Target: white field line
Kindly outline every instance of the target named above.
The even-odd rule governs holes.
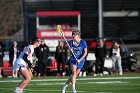
[[[94,84],[92,83],[97,84],[116,84],[123,83],[127,83],[129,82],[116,81],[102,81],[100,82],[91,82],[81,83],[77,83],[80,84],[84,84],[85,86],[86,83],[89,84]],[[28,84],[32,86],[32,85],[35,86],[33,85],[45,86],[43,85],[48,86],[53,85],[57,86],[58,85],[62,85],[64,83],[56,82],[51,82],[53,83],[48,82],[42,83],[44,82],[37,84]]]
[[[82,81],[85,80],[113,80],[126,79],[140,79],[140,77],[113,77],[109,78],[111,77],[107,77],[105,78],[80,78],[76,79],[80,81],[81,79]],[[33,82],[42,81],[66,81],[68,79],[38,79],[34,80],[30,80]],[[20,82],[22,80],[0,80],[0,82]]]
[[[43,89],[39,90],[34,90],[28,89],[24,89],[23,93],[25,91],[40,92],[60,92],[62,90],[41,90]],[[113,93],[111,92],[95,92],[83,91],[76,91],[79,93]],[[0,88],[0,90],[15,90],[12,88]],[[67,93],[71,93],[71,91],[66,91]]]
[[[62,90],[35,90],[27,89],[25,90],[32,91],[40,91],[38,92],[42,91],[53,92],[60,92]],[[111,92],[95,92],[83,91],[76,91],[79,93],[113,93]],[[71,93],[71,91],[65,91],[68,93],[68,92]]]
[[[0,88],[0,90],[14,90],[14,88]]]
[[[92,83],[99,84],[115,84],[124,83],[128,83],[128,82],[116,81],[103,81],[99,82],[86,82],[90,84],[90,83],[94,84]]]
[[[85,82],[88,84],[96,83],[97,84],[112,84],[123,83],[127,83],[129,82],[115,81],[103,81],[105,82],[102,81],[100,82]],[[51,83],[47,83],[33,84],[28,84],[31,85],[44,85],[42,86],[46,85],[44,86],[57,85],[62,85],[62,83],[58,82],[53,82]],[[35,92],[39,91],[38,92],[42,91],[43,93],[43,91],[46,92],[59,92],[62,90],[34,90],[28,89],[24,89],[24,91],[33,91],[31,92],[37,91]],[[79,93],[113,93],[111,92],[96,92],[82,91],[76,91]],[[0,90],[14,90],[11,88],[0,88]],[[67,93],[71,93],[71,91],[67,91]],[[82,84],[86,84],[84,83],[79,83]],[[124,78],[123,77],[123,79],[124,79]]]

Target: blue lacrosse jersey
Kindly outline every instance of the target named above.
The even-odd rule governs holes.
[[[87,44],[85,40],[81,39],[79,43],[76,45],[74,45],[74,41],[72,40],[71,40],[68,42],[70,46],[73,50],[73,52],[78,60],[80,58],[83,56],[84,52],[84,48],[87,48]],[[70,63],[77,66],[78,69],[81,69],[83,67],[85,60],[85,59],[84,57],[80,63],[78,63],[73,55],[72,55],[69,60]]]

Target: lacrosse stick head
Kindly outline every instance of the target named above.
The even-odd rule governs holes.
[[[38,58],[34,56],[33,59],[33,60],[32,64],[35,65],[36,65],[36,63],[38,60]]]
[[[57,25],[57,32],[61,34],[63,36],[64,35],[61,28],[61,25]]]
[[[57,32],[59,32],[60,34],[61,30],[61,25],[57,25]]]

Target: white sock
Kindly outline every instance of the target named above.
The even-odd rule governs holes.
[[[82,71],[80,71],[79,75],[81,78],[82,74]]]
[[[17,74],[13,75],[16,77],[17,77]]]
[[[86,76],[86,72],[83,72],[83,76]]]
[[[75,89],[75,84],[72,84],[72,89]]]
[[[65,87],[69,86],[67,85],[69,84],[64,84]]]

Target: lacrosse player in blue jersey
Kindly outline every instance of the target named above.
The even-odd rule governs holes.
[[[65,93],[66,89],[66,88],[68,85],[68,84],[72,83],[72,93],[76,93],[75,82],[76,84],[76,78],[78,75],[80,71],[84,64],[86,55],[87,55],[87,46],[86,41],[80,38],[80,32],[79,30],[75,30],[72,32],[73,40],[70,40],[68,43],[70,47],[71,52],[73,52],[72,55],[69,60],[70,63],[72,68],[72,74],[70,78],[68,79],[66,83],[62,85],[62,93]]]

